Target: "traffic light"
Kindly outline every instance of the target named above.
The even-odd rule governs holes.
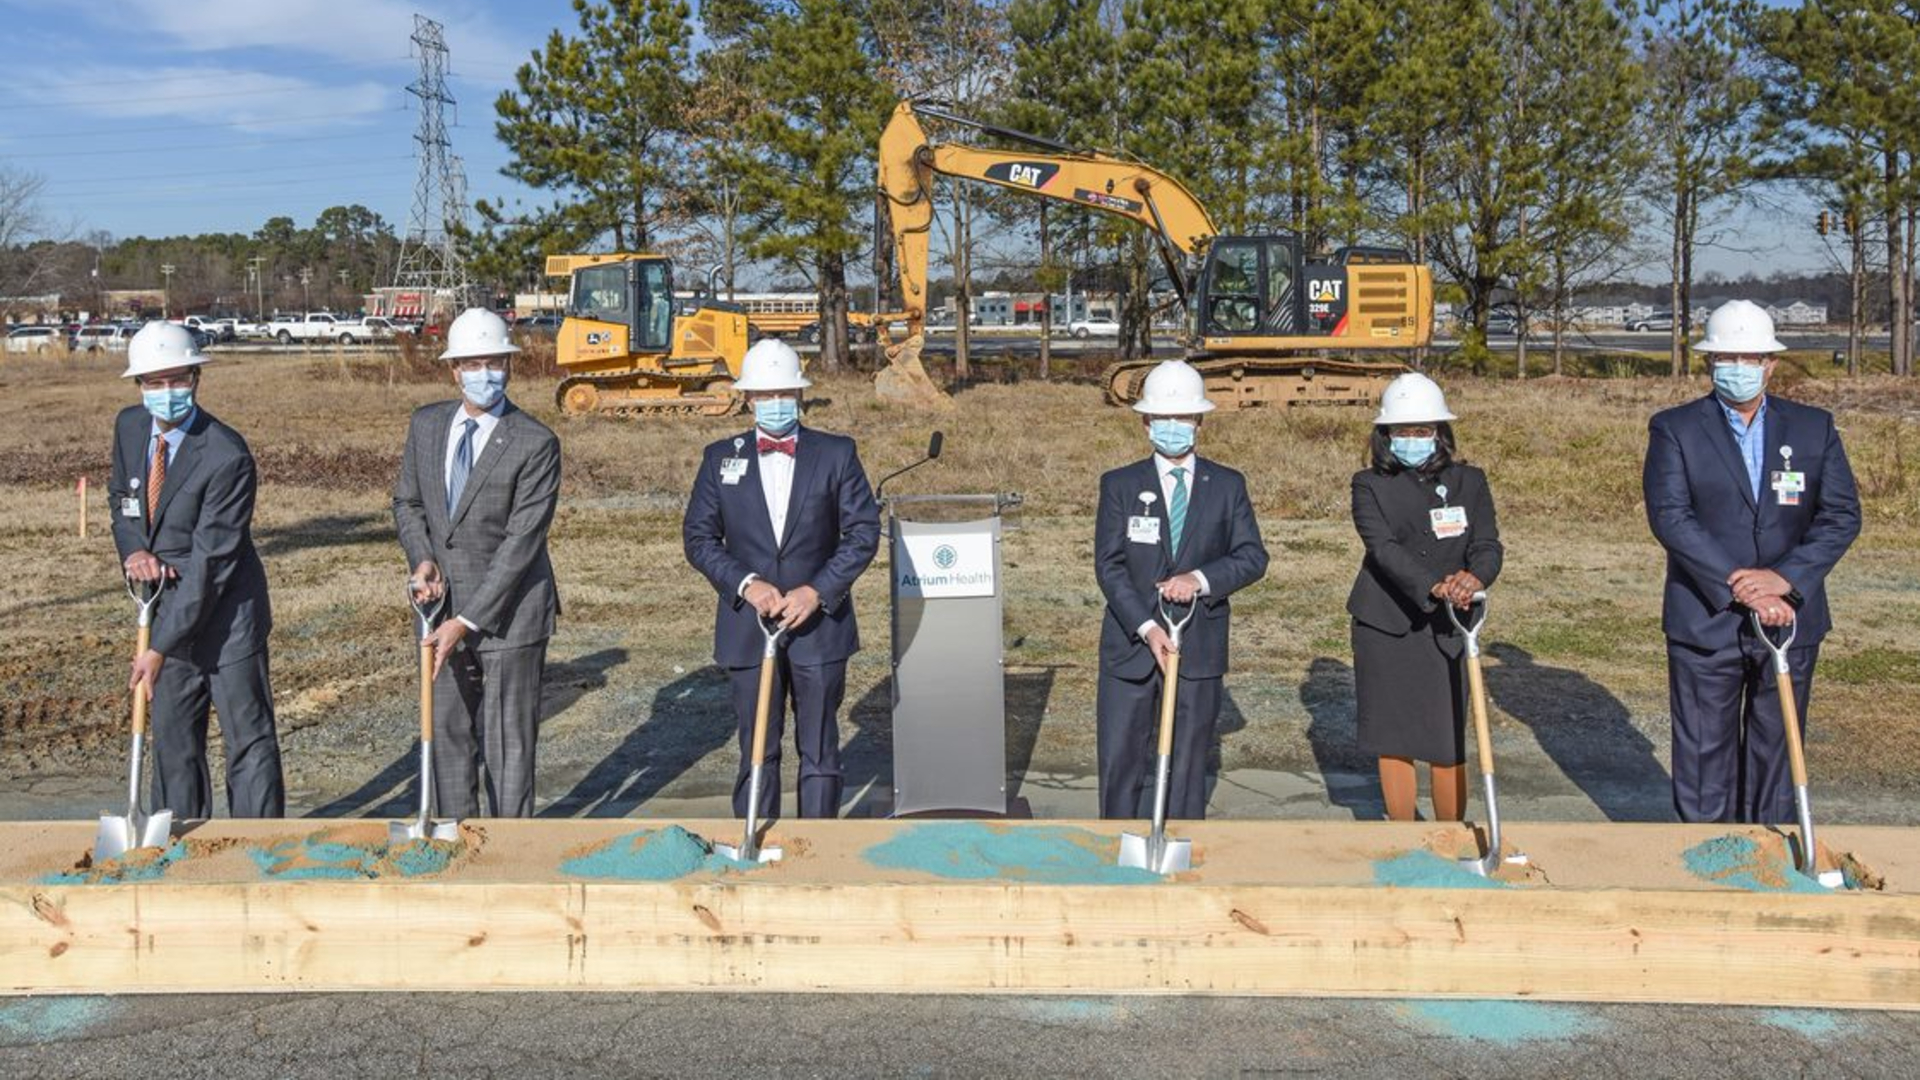
[[[1821,210],[1818,216],[1817,223],[1817,234],[1823,237],[1829,235],[1831,227],[1831,215],[1829,211]]]

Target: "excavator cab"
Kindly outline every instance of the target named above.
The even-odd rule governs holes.
[[[1197,324],[1195,335],[1204,338],[1289,336],[1300,332],[1302,314],[1298,309],[1299,243],[1292,235],[1230,236],[1215,238],[1208,251],[1194,303],[1189,306]]]
[[[559,406],[570,415],[605,412],[627,415],[725,415],[737,409],[740,397],[731,387],[748,343],[745,312],[735,306],[701,296],[686,313],[677,313],[671,260],[663,256],[614,253],[548,257],[548,275],[569,277],[566,317],[557,339],[557,362],[568,374],[555,393]]]

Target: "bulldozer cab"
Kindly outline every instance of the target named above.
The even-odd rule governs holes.
[[[671,261],[664,258],[639,258],[574,269],[567,311],[568,317],[594,323],[612,323],[626,328],[627,353],[668,353],[672,349],[674,296]]]
[[[1193,307],[1198,335],[1205,338],[1290,336],[1304,332],[1305,326],[1299,299],[1300,257],[1298,239],[1288,235],[1217,237],[1209,248]]]

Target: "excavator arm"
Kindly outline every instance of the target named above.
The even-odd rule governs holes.
[[[890,204],[891,224],[904,311],[895,317],[906,321],[909,338],[922,333],[926,313],[930,233],[933,214],[933,176],[938,175],[974,180],[1123,217],[1149,229],[1184,304],[1187,285],[1183,257],[1201,253],[1218,231],[1204,206],[1178,180],[1146,165],[1096,152],[1076,150],[1027,135],[982,124],[925,106],[919,111],[1045,148],[1041,153],[978,148],[961,144],[932,142],[925,133],[913,102],[900,101],[882,135],[879,146],[879,183]]]

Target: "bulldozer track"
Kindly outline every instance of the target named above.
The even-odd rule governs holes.
[[[1374,404],[1385,381],[1409,369],[1399,362],[1357,361],[1322,355],[1292,356],[1207,356],[1188,359],[1206,381],[1210,398],[1218,390],[1231,386],[1253,391],[1227,394],[1229,400],[1218,402],[1228,408],[1304,404]],[[1103,371],[1102,382],[1109,405],[1128,406],[1139,399],[1147,375],[1160,362],[1159,358],[1116,362]],[[1280,392],[1287,386],[1294,392]]]
[[[662,371],[631,372],[606,375],[573,375],[563,380],[556,389],[555,400],[565,415],[601,415],[629,417],[694,416],[722,417],[737,412],[741,398],[731,387],[731,377],[724,372],[718,373],[709,370],[693,373]],[[677,398],[623,398],[628,391],[674,386],[685,396]],[[716,383],[725,383],[724,396],[714,395],[709,388]]]

